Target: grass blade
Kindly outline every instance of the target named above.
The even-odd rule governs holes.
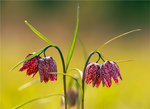
[[[126,62],[137,61],[134,59],[130,59],[128,60],[115,60],[116,63],[122,63]]]
[[[106,42],[101,46],[97,49],[94,51],[96,52],[103,47],[112,41],[126,35],[130,33],[137,32],[135,31],[140,31],[142,29],[134,29],[136,30],[132,30],[128,32],[122,34],[111,39]]]
[[[51,94],[44,96],[35,98],[28,101],[18,106],[17,106],[14,108],[12,109],[18,109],[25,105],[26,105],[34,101],[36,101],[42,99],[48,98],[54,96],[59,96],[57,95],[61,96],[65,96],[62,94]]]
[[[24,62],[29,60],[33,58],[42,52],[43,52],[44,49],[41,49],[41,50],[35,53],[24,60],[20,62],[14,67],[9,71],[12,71],[13,70],[18,66]]]
[[[25,20],[25,22],[31,30],[41,38],[50,45],[54,46],[55,45],[51,42],[43,35],[38,31],[30,24]]]
[[[126,62],[137,61],[134,59],[122,60],[113,60],[106,58],[101,55],[104,60],[113,61],[117,63],[122,63]]]
[[[78,37],[79,43],[82,49],[84,55],[85,61],[85,63],[88,57],[87,51],[85,46],[81,39]]]
[[[77,20],[75,32],[71,46],[69,51],[68,54],[66,66],[66,71],[67,71],[71,58],[73,53],[76,41],[78,31],[79,19],[79,6],[78,4],[77,11]]]
[[[34,80],[24,84],[17,89],[20,91],[28,87],[37,83],[40,83],[40,80],[38,79],[36,79]]]

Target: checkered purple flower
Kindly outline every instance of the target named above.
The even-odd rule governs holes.
[[[94,63],[93,62],[88,64],[86,68],[84,80],[87,84],[90,84],[92,81],[93,85],[94,88],[94,86],[99,87],[99,86],[102,80],[102,82],[103,86],[107,85],[105,86],[110,87],[112,83],[112,78],[118,85],[118,76],[122,81],[122,79],[119,69],[118,65],[115,62],[111,61],[106,61],[102,64]]]
[[[52,57],[47,57],[39,59],[39,65],[38,65],[40,77],[41,82],[43,82],[44,80],[45,83],[49,81],[48,80],[54,81],[57,80],[57,75],[55,74],[49,74],[52,72],[57,72],[57,68],[56,63],[53,59]]]
[[[38,59],[41,57],[36,56],[35,57],[23,63],[23,64],[19,70],[20,71],[28,70],[27,71],[26,75],[27,73],[27,77],[28,76],[32,74],[31,78],[32,77],[34,77],[34,76],[38,71]],[[30,53],[32,54],[29,54],[25,57],[27,58],[35,53]]]

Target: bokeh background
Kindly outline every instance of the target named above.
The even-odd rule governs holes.
[[[24,21],[26,20],[34,26],[39,31],[55,44],[59,46],[66,60],[69,48],[71,44],[74,33],[76,22],[76,13],[77,3],[80,3],[80,17],[78,37],[81,39],[85,46],[87,54],[85,55],[78,39],[76,44],[74,53],[69,66],[69,69],[76,68],[83,70],[87,55],[105,42],[110,39],[118,35],[131,30],[140,28],[143,29],[139,32],[132,33],[126,36],[112,42],[100,50],[101,54],[105,57],[111,60],[123,60],[134,59],[137,61],[118,63],[122,74],[123,80],[119,81],[119,85],[114,84],[109,88],[103,87],[100,84],[99,88],[93,88],[92,85],[87,85],[85,93],[85,109],[150,109],[150,80],[149,82],[150,74],[150,9],[150,1],[105,1],[94,2],[90,1],[76,2],[32,1],[1,1],[1,37],[0,41],[1,47],[1,54],[0,89],[0,109],[11,109],[13,107],[33,98],[55,93],[63,93],[62,76],[58,76],[58,80],[55,82],[41,83],[39,82],[21,91],[18,90],[19,87],[26,83],[39,78],[38,74],[33,78],[26,76],[25,72],[19,72],[18,70],[20,66],[13,71],[9,72],[17,63],[24,59],[26,55],[45,47],[47,44],[28,28]],[[59,96],[48,99],[34,102],[23,107],[23,109],[61,109],[60,101],[61,101]],[[53,56],[57,64],[59,72],[62,72],[61,61],[58,52],[54,49],[49,49],[47,52],[47,56]],[[96,61],[97,55],[90,60],[92,61]],[[73,74],[77,72],[70,72]]]

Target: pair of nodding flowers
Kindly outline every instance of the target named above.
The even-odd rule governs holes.
[[[88,84],[92,83],[91,82],[93,83],[93,88],[94,86],[99,87],[99,86],[102,80],[102,82],[103,86],[107,85],[105,86],[110,87],[112,83],[112,78],[118,85],[118,76],[122,81],[122,79],[119,69],[118,65],[115,62],[111,61],[105,61],[104,63],[100,65],[100,64],[92,62],[88,64],[86,68],[85,73],[84,81]]]
[[[42,82],[44,81],[45,83],[49,81],[48,80],[54,81],[57,80],[57,75],[55,74],[49,74],[52,72],[57,72],[57,68],[56,63],[53,59],[52,57],[46,57],[42,58],[39,56],[35,56],[35,57],[23,63],[23,64],[19,70],[20,71],[25,71],[23,70],[27,69],[27,76],[31,75],[31,77],[35,77],[33,76],[39,71],[41,83]],[[27,58],[35,53],[32,53],[26,56],[26,58]]]

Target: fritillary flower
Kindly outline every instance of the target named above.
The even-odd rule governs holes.
[[[57,72],[57,67],[55,62],[52,57],[47,57],[39,59],[39,65],[38,65],[40,77],[41,82],[43,82],[44,80],[45,83],[49,81],[47,80],[55,81],[53,80],[57,80],[57,75],[55,74],[49,74],[52,72]]]
[[[35,56],[35,57],[23,63],[23,64],[19,70],[20,71],[28,70],[27,71],[26,75],[27,73],[27,77],[28,76],[32,74],[31,78],[32,77],[34,77],[34,76],[38,71],[38,60],[40,57],[39,56]],[[29,54],[25,57],[27,58],[35,53],[30,53],[32,54]]]
[[[93,83],[93,88],[94,86],[99,87],[99,86],[102,80],[102,82],[103,86],[107,85],[105,86],[110,87],[112,83],[112,78],[117,84],[119,83],[118,78],[119,77],[122,81],[122,79],[119,69],[118,65],[115,62],[111,61],[105,61],[104,63],[100,65],[97,63],[92,62],[88,64],[86,68],[85,73],[84,81],[88,84],[92,83],[91,82]]]
[[[118,76],[122,81],[122,79],[119,69],[118,65],[114,62],[112,61],[105,61],[101,66],[101,75],[103,86],[106,85],[108,87],[110,87],[112,83],[111,79],[112,81],[112,78],[115,82],[116,83],[118,84]]]
[[[101,81],[100,72],[100,65],[97,63],[92,62],[88,64],[86,68],[85,73],[84,81],[88,84],[91,84],[89,83],[93,82],[93,86],[97,85],[96,86],[98,87]]]

